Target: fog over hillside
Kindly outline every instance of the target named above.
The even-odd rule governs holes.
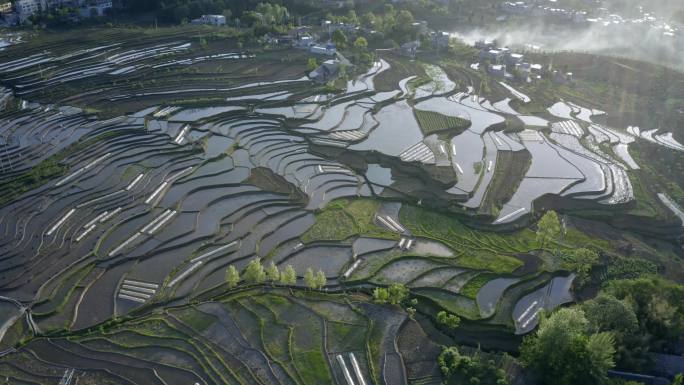
[[[543,25],[529,26],[522,26],[514,28],[487,30],[481,29],[465,32],[456,32],[455,35],[470,44],[481,39],[497,40],[500,46],[521,47],[527,45],[537,46],[543,51],[569,51],[597,53],[621,56],[663,64],[684,71],[684,56],[681,52],[684,48],[684,40],[681,36],[681,31],[676,35],[665,34],[663,30],[644,26],[634,26],[614,25],[606,26],[597,24],[583,29]]]
[[[521,7],[534,7],[516,11],[514,7],[506,11],[502,5],[501,16],[507,20],[499,19],[498,23],[469,30],[457,30],[455,35],[471,44],[480,39],[497,40],[500,46],[508,46],[519,49],[525,45],[538,47],[543,51],[570,51],[605,54],[626,57],[661,64],[684,71],[684,1],[660,0],[646,2],[639,0],[609,0],[592,2],[585,0],[560,0],[552,2],[525,2]],[[573,15],[580,14],[580,20],[571,21],[558,16],[553,10],[564,12],[571,20]],[[543,16],[538,15],[542,8]]]

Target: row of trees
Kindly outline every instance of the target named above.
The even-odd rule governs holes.
[[[415,21],[413,14],[407,9],[397,10],[390,4],[386,4],[381,12],[377,13],[368,12],[359,17],[353,9],[349,10],[347,14],[338,16],[331,14],[326,14],[326,19],[337,22],[359,25],[366,29],[375,31],[385,38],[392,39],[397,42],[405,42],[417,38],[417,31],[413,24]]]
[[[235,266],[231,265],[226,269],[226,282],[229,288],[236,288],[243,279],[245,283],[252,284],[260,284],[268,282],[274,284],[278,283],[289,286],[297,284],[297,274],[292,265],[289,265],[282,271],[272,262],[265,268],[261,262],[261,259],[257,257],[249,262],[241,275]],[[314,272],[312,268],[308,268],[304,275],[304,281],[307,287],[317,290],[323,289],[328,281],[323,271]]]
[[[176,23],[186,20],[197,18],[205,14],[223,14],[228,20],[232,17],[238,18],[244,23],[250,26],[263,25],[273,26],[286,24],[290,22],[290,14],[286,5],[256,0],[131,0],[124,0],[123,5],[125,10],[136,13],[149,11],[155,13],[161,22],[172,22]],[[303,9],[310,9],[310,6]]]

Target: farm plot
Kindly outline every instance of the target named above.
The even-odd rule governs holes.
[[[415,115],[422,130],[426,136],[435,133],[445,131],[453,131],[457,135],[470,126],[470,122],[468,120],[457,117],[443,115],[437,112],[418,110],[414,110]]]
[[[19,380],[44,376],[60,378],[65,370],[56,368],[75,368],[75,376],[82,378],[99,375],[106,370],[106,376],[126,383],[151,384],[180,380],[207,384],[238,383],[250,384],[263,383],[304,384],[339,383],[344,380],[343,370],[349,370],[369,384],[382,362],[371,360],[367,347],[372,343],[381,355],[388,353],[382,340],[394,340],[396,330],[384,329],[377,336],[369,332],[369,326],[384,311],[374,305],[357,306],[356,301],[365,301],[364,297],[352,298],[351,304],[339,296],[299,292],[293,295],[275,290],[268,292],[247,292],[230,296],[223,300],[172,309],[167,312],[111,325],[69,338],[36,339],[16,352],[0,358],[0,365],[15,368],[3,372],[12,379]],[[338,354],[344,357],[345,369],[337,359]]]

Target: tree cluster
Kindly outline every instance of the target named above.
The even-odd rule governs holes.
[[[409,291],[407,287],[403,284],[395,283],[386,288],[379,287],[374,289],[373,294],[373,299],[377,302],[382,304],[387,303],[394,305],[400,304],[408,297]]]
[[[608,284],[603,294],[591,301],[587,301],[583,306],[596,330],[611,331],[615,336],[617,347],[617,358],[618,367],[627,369],[648,370],[652,364],[648,351],[669,352],[684,334],[684,285],[675,284],[659,278],[642,278],[637,279],[613,281]]]
[[[486,385],[484,384],[499,385],[504,385],[508,384],[507,377],[505,371],[497,367],[495,361],[485,359],[479,350],[472,356],[465,355],[460,353],[457,347],[444,347],[438,358],[438,362],[441,372],[447,380],[447,384]]]
[[[154,12],[160,21],[177,23],[197,18],[205,14],[221,14],[227,17],[245,18],[245,23],[262,23],[266,25],[280,25],[289,22],[289,15],[288,6],[293,5],[297,10],[309,11],[313,8],[313,4],[300,4],[294,1],[267,2],[262,0],[123,0],[124,10],[131,12]]]
[[[355,24],[359,24],[366,29],[375,31],[381,38],[390,39],[399,44],[416,39],[418,35],[418,31],[413,25],[415,21],[413,14],[408,10],[404,9],[399,11],[390,4],[384,6],[383,12],[379,13],[368,12],[359,17],[351,10],[346,16],[338,17],[328,15],[333,22],[343,22]]]
[[[437,315],[437,322],[440,324],[445,326],[450,329],[457,329],[460,325],[460,319],[457,315],[448,313],[445,311],[440,311]]]
[[[521,361],[524,367],[531,369],[541,384],[555,385],[595,384],[599,385],[608,383],[607,370],[614,368],[615,341],[611,332],[594,332],[583,310],[579,308],[563,308],[547,317],[542,316],[539,328],[534,334],[526,337],[521,346]]]

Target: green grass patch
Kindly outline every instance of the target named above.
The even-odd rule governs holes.
[[[497,278],[497,275],[493,274],[486,273],[480,274],[469,280],[461,289],[459,293],[467,298],[476,299],[478,293],[481,288],[488,282],[493,279]]]
[[[304,233],[301,238],[303,242],[308,243],[316,241],[340,241],[358,235],[389,239],[398,239],[399,235],[390,232],[372,223],[380,202],[370,199],[340,199],[332,202],[324,209],[316,213],[316,223]]]
[[[214,317],[207,314],[201,312],[191,307],[173,311],[174,315],[181,319],[184,323],[196,331],[201,332],[209,328],[213,324],[218,321]]]
[[[494,255],[485,253],[480,253],[478,254],[469,254],[459,257],[457,261],[458,266],[475,269],[492,271],[496,273],[511,273],[524,264],[516,258],[510,256],[497,254]]]
[[[295,352],[293,354],[293,359],[298,372],[302,379],[304,384],[308,384],[312,385],[333,383],[326,360],[321,351],[317,350],[313,351]]]
[[[339,322],[330,321],[326,323],[329,342],[329,344],[334,351],[361,351],[365,345],[365,325],[350,324]]]
[[[474,230],[467,227],[454,217],[417,207],[404,205],[400,213],[401,221],[414,235],[433,239],[445,244],[457,253],[456,265],[474,269],[490,271],[498,273],[509,273],[523,265],[521,261],[506,254],[525,253],[538,248],[534,232],[527,229],[508,234],[504,234]]]
[[[573,227],[568,227],[564,235],[563,243],[570,245],[583,245],[583,247],[595,248],[605,250],[611,250],[611,246],[609,241],[604,239],[592,237],[586,233],[577,229]]]
[[[461,133],[467,129],[470,126],[471,122],[465,119],[444,115],[443,114],[431,111],[426,111],[414,109],[414,113],[423,133],[427,135],[448,130],[453,130],[456,135]]]

